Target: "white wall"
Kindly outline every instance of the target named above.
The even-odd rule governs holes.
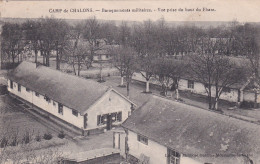
[[[10,80],[8,80],[8,91],[12,93],[17,96],[18,96],[27,101],[33,104],[49,113],[76,126],[79,128],[83,128],[83,115],[82,117],[79,113],[77,118],[73,113],[72,115],[72,110],[69,108],[65,106],[63,106],[63,115],[59,114],[58,111],[58,104],[59,103],[55,102],[56,105],[53,105],[54,100],[50,100],[50,102],[48,102],[45,100],[43,95],[39,95],[39,97],[36,96],[34,91],[27,92],[25,87],[21,86],[21,92],[18,92],[18,84],[14,82],[13,83],[14,85],[12,90],[10,87]]]
[[[95,104],[89,109],[88,109],[87,113],[88,115],[87,130],[99,128],[106,127],[106,125],[102,125],[98,126],[97,123],[97,116],[117,112],[122,112],[122,121],[120,122],[114,122],[113,125],[118,125],[128,118],[129,111],[130,113],[131,111],[131,103],[113,91],[109,91],[111,92],[108,92]]]
[[[94,55],[93,58],[94,61],[105,60],[110,60],[111,58],[111,57],[109,54],[107,59],[107,56],[104,54],[102,54],[100,59],[98,54],[96,55]]]
[[[150,157],[150,164],[167,164],[167,148],[159,144],[148,139],[148,145],[146,145],[142,143],[137,140],[137,134],[129,130],[128,133],[128,138],[129,154],[130,154],[139,159],[140,155],[143,154],[148,157]]]
[[[207,96],[207,93],[205,89],[204,84],[198,82],[194,82],[194,89],[190,88],[188,88],[188,80],[182,79],[179,82],[179,89],[182,90],[188,90],[194,93],[203,95]],[[232,102],[237,102],[238,100],[238,90],[236,89],[230,89],[230,92],[222,92],[220,96],[220,99],[226,100]],[[215,86],[212,86],[212,96],[216,95],[215,94]]]
[[[158,143],[148,139],[148,145],[146,145],[142,143],[137,140],[137,135],[136,133],[129,130],[128,131],[128,138],[129,154],[130,154],[139,159],[140,155],[143,154],[148,157],[150,157],[150,164],[167,164],[167,147],[164,146],[159,144]],[[181,156],[180,160],[180,164],[204,164],[190,158]]]
[[[255,93],[251,92],[246,91],[242,92],[244,93],[243,100],[245,101],[254,102],[255,100]],[[259,100],[258,101],[259,103]]]
[[[179,82],[179,90],[187,91],[191,91],[191,92],[202,95],[207,96],[207,93],[205,89],[204,84],[198,82],[194,82],[194,89],[190,88],[188,88],[188,80],[184,79],[180,79]],[[226,100],[232,102],[237,102],[238,100],[238,90],[236,89],[231,89],[231,91],[229,92],[222,92],[220,99]],[[146,81],[143,76],[139,73],[134,73],[133,78],[134,80],[143,81],[141,82],[146,82]],[[154,78],[151,78],[150,81],[151,84],[160,85],[159,81]],[[215,88],[213,85],[212,90],[212,94],[214,97],[215,92]],[[254,101],[253,99],[252,101]],[[260,99],[259,100],[260,102]]]

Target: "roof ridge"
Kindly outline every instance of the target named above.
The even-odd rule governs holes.
[[[85,78],[81,76],[78,76],[73,74],[69,74],[65,72],[64,72],[61,70],[54,69],[54,68],[43,65],[39,65],[38,67],[35,67],[36,69],[41,67],[44,68],[52,70],[57,72],[62,73],[66,75],[75,77],[81,79],[88,81],[90,81],[94,82],[96,81]],[[95,82],[98,84],[107,88],[109,88],[109,87],[98,82]],[[36,63],[29,61],[22,61],[25,62],[32,64],[36,64]]]

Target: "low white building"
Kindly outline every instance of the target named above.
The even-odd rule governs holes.
[[[260,163],[260,142],[259,138],[260,130],[260,126],[256,124],[244,121],[214,112],[195,107],[156,96],[152,96],[144,105],[134,111],[132,114],[122,125],[125,130],[127,135],[126,140],[126,155],[128,159],[134,159],[143,161],[149,161],[149,164],[231,164],[229,163],[243,164]]]
[[[88,131],[106,128],[111,129],[113,125],[119,125],[131,114],[131,110],[134,106],[133,102],[132,102],[112,88],[106,86],[94,81],[85,79],[43,66],[36,67],[36,64],[24,61],[15,69],[8,73],[7,77],[8,79],[8,91],[12,94],[41,109],[42,110],[51,114],[57,118],[62,120],[72,125],[76,128]]]
[[[257,84],[254,84],[254,79],[249,77],[247,78],[249,79],[242,79],[237,83],[228,87],[224,87],[221,96],[220,94],[220,99],[225,100],[231,102],[241,103],[244,102],[250,102],[254,103],[255,101],[258,105],[260,102],[260,95],[259,91],[255,92],[254,88],[257,88]],[[193,78],[186,77],[182,77],[179,81],[178,85],[178,89],[182,91],[188,91],[201,95],[207,96],[207,93],[205,87],[203,83],[192,79]],[[133,80],[136,80],[142,82],[146,82],[145,78],[139,73],[134,73],[133,77]],[[161,85],[159,81],[156,78],[152,77],[149,82],[154,85],[160,86]],[[213,84],[212,89],[212,94],[213,96],[215,91],[215,87]]]

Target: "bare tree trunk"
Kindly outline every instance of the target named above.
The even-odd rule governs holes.
[[[179,91],[177,87],[176,90],[176,99],[179,100]]]
[[[121,74],[121,81],[120,86],[123,86],[124,84],[124,78]]]
[[[46,65],[46,58],[45,60],[46,56],[46,52],[45,51],[41,51],[41,53],[43,57],[43,65]]]
[[[46,58],[46,66],[50,67],[48,66],[50,66],[49,59],[50,55],[50,51],[47,51]]]
[[[149,80],[146,80],[146,92],[149,93],[150,92],[149,87]]]
[[[127,79],[127,96],[129,99],[129,81]]]
[[[73,69],[75,75],[77,75],[75,66],[75,62],[73,61],[72,65]],[[74,60],[74,59],[73,58],[73,60]]]
[[[102,74],[102,70],[103,66],[101,62],[100,64],[100,82],[104,81],[103,80]]]
[[[35,63],[37,63],[38,50],[35,49],[34,51],[35,55]]]
[[[59,53],[57,49],[56,51],[56,69],[59,70],[60,70],[60,64],[59,57]]]
[[[218,110],[218,99],[216,99],[215,102],[215,109]]]
[[[80,63],[79,62],[81,61],[78,61],[78,76],[80,76],[80,71],[81,67],[80,69]]]

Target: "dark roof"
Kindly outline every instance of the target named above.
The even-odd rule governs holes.
[[[18,67],[12,71],[8,73],[7,77],[12,80],[26,87],[43,95],[45,95],[54,100],[68,107],[78,111],[82,114],[95,102],[106,92],[110,89],[106,86],[94,81],[85,79],[72,75],[67,74],[60,71],[56,70],[43,66],[38,66],[36,69],[36,64],[29,62],[23,61]]]
[[[236,155],[240,153],[251,154],[259,160],[260,158],[256,156],[260,154],[260,140],[259,136],[260,132],[260,125],[255,124],[210,111],[166,99],[156,96],[152,96],[145,104],[132,113],[132,115],[121,125],[125,128],[148,137],[150,139],[175,150],[183,154],[234,154]]]

